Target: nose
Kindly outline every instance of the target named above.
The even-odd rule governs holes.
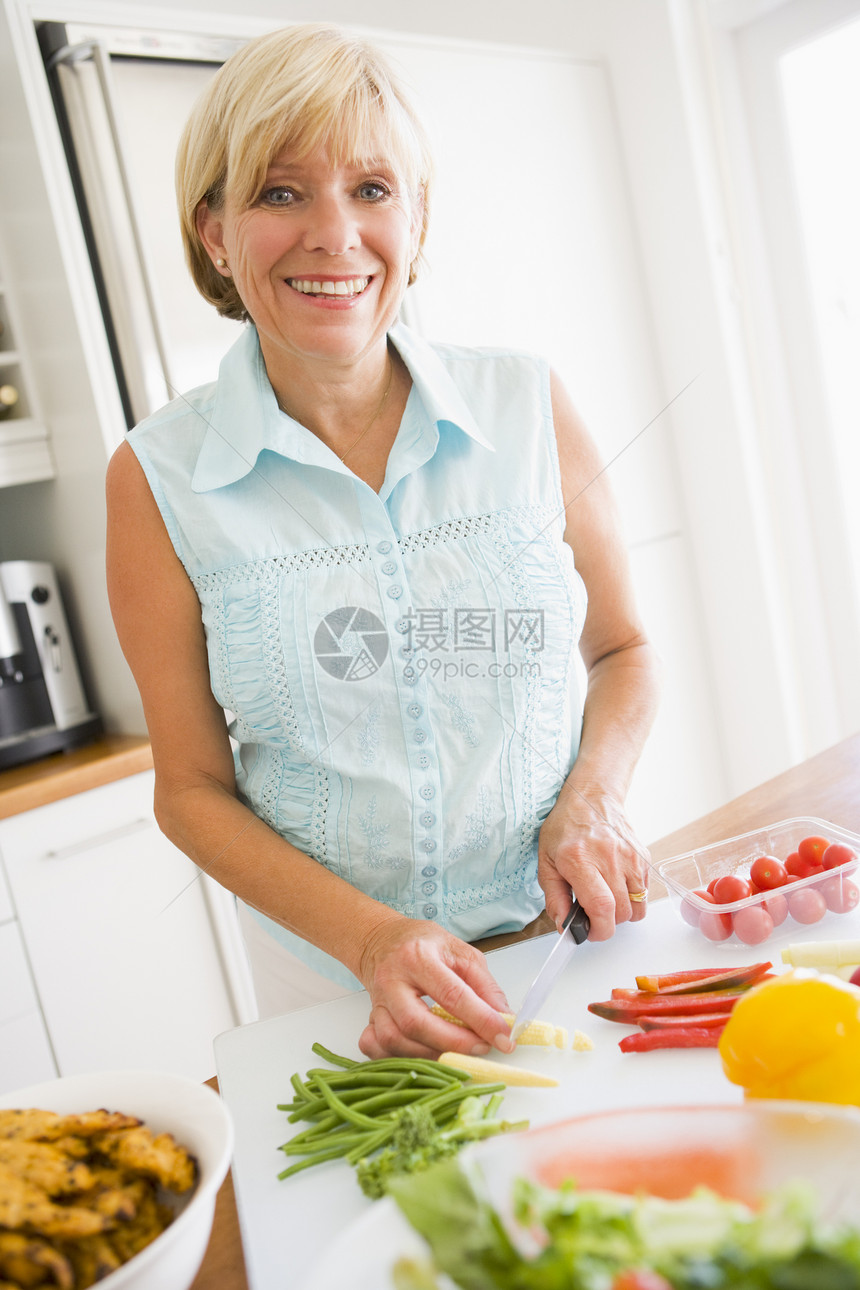
[[[354,212],[347,198],[336,194],[327,193],[317,195],[309,208],[308,222],[304,237],[305,249],[311,251],[319,250],[333,256],[344,254],[360,245],[360,237]]]

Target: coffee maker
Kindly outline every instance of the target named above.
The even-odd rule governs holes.
[[[0,768],[5,768],[87,743],[101,732],[101,720],[88,709],[53,567],[49,563],[29,561],[0,562]]]

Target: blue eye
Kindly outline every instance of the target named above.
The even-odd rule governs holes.
[[[359,196],[364,200],[372,202],[378,202],[386,199],[390,194],[386,186],[379,182],[375,181],[368,181],[359,186],[358,190]]]
[[[261,195],[260,200],[268,205],[281,207],[290,206],[296,202],[296,194],[292,189],[284,186],[276,186],[266,189]]]

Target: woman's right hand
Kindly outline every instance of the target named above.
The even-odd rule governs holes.
[[[506,998],[488,970],[483,954],[434,923],[397,917],[385,920],[370,936],[362,952],[359,975],[371,998],[370,1020],[359,1040],[359,1048],[369,1059],[393,1055],[435,1058],[444,1050],[483,1056],[494,1046],[506,1052],[512,1049],[509,1024],[502,1014],[509,1011]],[[426,996],[465,1024],[459,1027],[433,1014],[424,1001]]]

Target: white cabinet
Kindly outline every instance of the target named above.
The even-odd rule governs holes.
[[[3,870],[0,864],[0,925],[14,918],[14,910]]]
[[[0,1092],[55,1077],[57,1071],[17,923],[11,920],[0,926]]]
[[[153,776],[148,771],[0,821],[0,850],[48,1033],[60,1074],[111,1068],[162,1068],[203,1080],[214,1075],[213,1036],[250,1017],[238,932],[231,944],[230,897],[201,876],[199,870],[160,834],[151,811]]]
[[[57,1069],[47,1035],[34,984],[7,883],[0,866],[0,1092],[55,1077]]]

